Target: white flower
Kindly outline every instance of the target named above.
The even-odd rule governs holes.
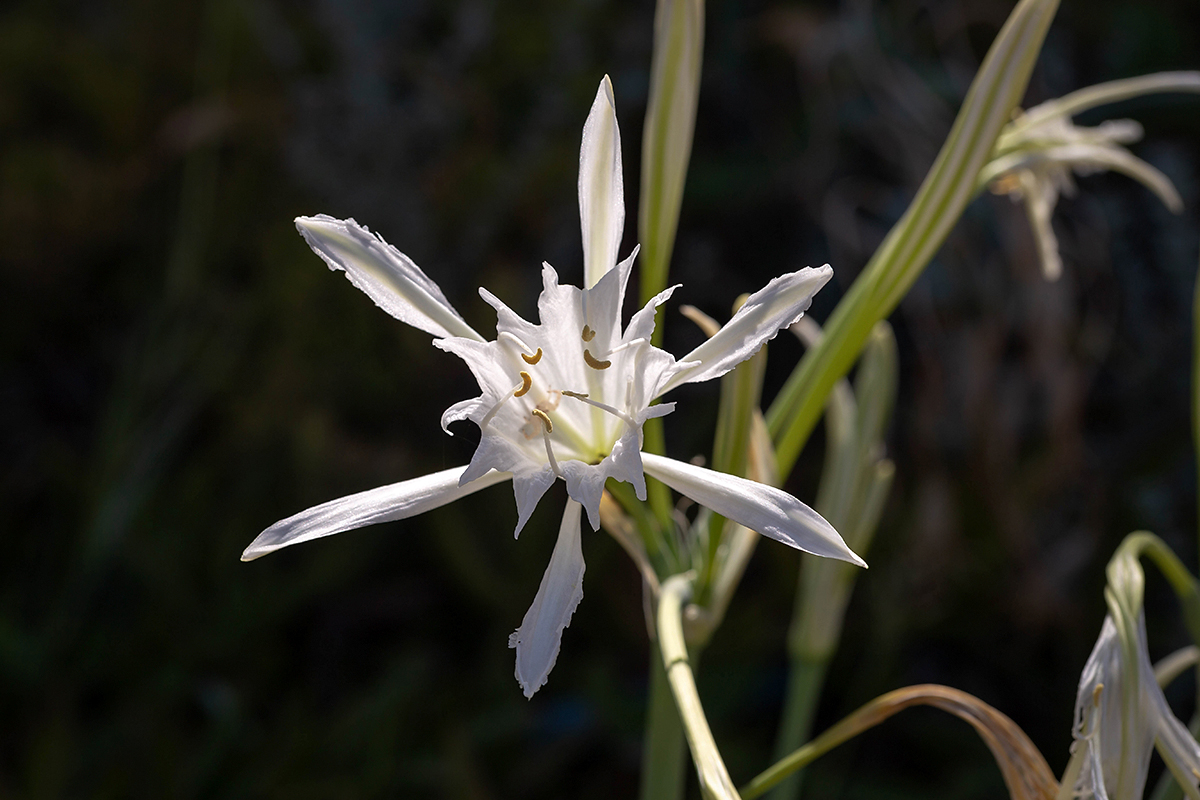
[[[1139,141],[1143,128],[1134,120],[1109,120],[1096,127],[1076,126],[1067,115],[1057,112],[1057,101],[1050,101],[1032,109],[1009,124],[997,143],[997,152],[980,177],[996,194],[1007,194],[1015,201],[1023,201],[1037,245],[1044,276],[1047,280],[1057,280],[1063,270],[1051,219],[1060,194],[1073,195],[1075,190],[1072,174],[1087,175],[1108,170],[1121,172],[1137,180],[1155,193],[1169,209],[1178,214],[1182,207],[1182,201],[1168,178],[1152,166],[1133,155],[1122,145]]]
[[[1200,748],[1187,729],[1173,714],[1157,682],[1148,656],[1144,614],[1139,611],[1134,639],[1124,648],[1112,616],[1106,616],[1099,638],[1083,670],[1076,699],[1073,757],[1065,781],[1076,771],[1074,796],[1099,800],[1140,800],[1143,795],[1151,754],[1155,747],[1189,797],[1197,797],[1197,784],[1200,779]]]
[[[864,565],[826,521],[786,492],[761,484],[641,452],[643,422],[670,412],[675,404],[650,405],[660,395],[682,384],[709,380],[723,375],[804,314],[814,293],[831,277],[830,267],[808,268],[776,278],[749,299],[723,329],[680,361],[650,343],[656,308],[670,297],[673,287],[656,296],[621,329],[622,303],[635,254],[616,264],[624,217],[619,137],[611,86],[604,78],[584,129],[579,188],[587,288],[560,285],[555,269],[544,263],[538,325],[525,321],[485,289],[479,293],[497,312],[497,337],[489,342],[470,327],[448,302],[440,290],[411,260],[357,223],[324,216],[297,218],[297,227],[315,251],[390,314],[435,336],[434,346],[463,358],[479,383],[481,396],[454,404],[442,416],[443,429],[460,419],[479,425],[482,439],[469,465],[361,493],[317,506],[267,528],[242,554],[246,561],[289,545],[375,523],[411,517],[503,480],[512,479],[518,514],[518,533],[551,483],[562,478],[569,496],[557,543],[534,602],[509,644],[517,650],[516,677],[529,697],[543,684],[557,657],[562,633],[582,595],[581,509],[595,530],[599,528],[599,505],[607,478],[625,481],[644,499],[646,473],[728,518],[799,549]]]

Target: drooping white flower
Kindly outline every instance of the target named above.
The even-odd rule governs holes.
[[[1159,686],[1148,655],[1144,613],[1139,611],[1134,640],[1124,647],[1111,614],[1105,618],[1099,638],[1082,672],[1076,702],[1072,767],[1075,797],[1099,800],[1140,800],[1143,796],[1151,754],[1155,748],[1190,798],[1200,797],[1200,748],[1185,726],[1174,716]]]
[[[674,287],[657,295],[622,328],[622,303],[636,251],[616,264],[624,217],[619,138],[611,85],[605,76],[584,128],[579,181],[586,289],[561,284],[553,267],[543,264],[538,324],[525,321],[485,289],[479,293],[497,312],[497,338],[488,341],[465,322],[434,283],[410,259],[357,223],[323,215],[297,218],[297,227],[317,254],[395,318],[434,335],[434,346],[460,357],[476,377],[481,395],[452,405],[442,416],[442,427],[467,419],[478,425],[482,437],[470,464],[321,504],[269,527],[244,551],[246,561],[289,545],[375,523],[411,517],[503,480],[512,479],[518,514],[517,534],[554,480],[563,479],[569,496],[555,550],[531,608],[509,642],[517,651],[516,675],[527,697],[543,685],[556,659],[562,634],[582,595],[583,561],[579,529],[582,510],[596,530],[605,481],[611,478],[631,484],[639,498],[645,499],[646,472],[730,519],[801,550],[865,565],[825,520],[787,493],[761,484],[641,452],[643,423],[673,410],[674,403],[651,404],[665,392],[680,385],[718,378],[754,353],[783,328],[797,321],[832,274],[829,267],[807,268],[776,278],[750,298],[720,332],[680,360],[650,343],[656,308],[668,299]]]
[[[996,194],[1006,194],[1016,202],[1023,202],[1037,246],[1044,277],[1048,280],[1057,280],[1063,270],[1057,239],[1052,227],[1052,216],[1060,195],[1072,196],[1076,189],[1072,173],[1084,176],[1108,170],[1124,173],[1152,190],[1171,211],[1178,213],[1182,210],[1182,201],[1170,180],[1160,171],[1134,155],[1123,146],[1138,141],[1142,136],[1142,126],[1132,119],[1108,120],[1093,128],[1073,124],[1070,115],[1098,104],[1107,95],[1101,90],[1090,104],[1071,103],[1073,95],[1041,104],[1014,119],[1000,135],[993,160],[982,170],[981,179]]]

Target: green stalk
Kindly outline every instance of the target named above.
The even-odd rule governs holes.
[[[738,366],[730,373],[722,377],[717,424],[714,438],[712,467],[715,471],[746,477],[754,417],[759,408],[768,348],[764,346],[752,357]],[[707,528],[707,545],[697,586],[698,602],[706,607],[710,605],[711,593],[721,561],[720,554],[726,528],[726,518],[712,513]],[[734,314],[745,300],[745,295],[734,304]]]
[[[767,423],[775,442],[781,475],[788,475],[808,438],[836,381],[850,369],[876,321],[887,316],[933,257],[975,193],[975,178],[990,156],[998,136],[1024,94],[1036,58],[1059,0],[1021,0],[1006,22],[984,60],[943,147],[913,201],[831,316],[823,343],[806,354],[767,413]]]
[[[702,796],[707,800],[740,800],[717,747],[700,701],[687,649],[682,621],[684,606],[692,597],[694,575],[688,573],[669,577],[662,587],[656,618],[662,663],[676,704],[698,777]]]
[[[683,729],[663,664],[663,660],[657,641],[651,641],[650,681],[640,791],[641,800],[682,800],[686,786],[685,755],[685,741]]]
[[[830,659],[811,660],[800,658],[791,660],[784,705],[784,711],[778,731],[775,758],[780,761],[796,750],[799,745],[810,737],[814,719]],[[798,768],[795,772],[783,779],[775,789],[771,796],[777,800],[800,797],[804,771]],[[799,611],[802,594],[797,594],[797,607]]]
[[[1193,300],[1193,340],[1192,369],[1192,422],[1193,444],[1197,460],[1198,477],[1200,477],[1200,275],[1198,275]],[[1197,504],[1198,522],[1200,522],[1200,491],[1197,491]]]
[[[691,150],[699,88],[704,29],[704,4],[702,0],[657,0],[648,107],[644,125],[639,220],[639,239],[642,245],[640,293],[643,304],[664,289],[676,234],[685,178]],[[661,343],[661,325],[655,325],[654,344]]]

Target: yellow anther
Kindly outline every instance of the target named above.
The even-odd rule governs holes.
[[[531,413],[541,419],[547,433],[553,433],[553,424],[548,414],[540,409],[535,408]]]
[[[592,368],[598,370],[603,370],[608,368],[611,366],[611,362],[606,360],[604,361],[597,360],[586,348],[583,354],[585,362]]]
[[[596,334],[596,332],[589,327],[591,326],[585,325],[581,333],[581,337],[584,342],[589,342],[593,340]]]
[[[522,384],[521,388],[515,391],[513,397],[520,397],[526,394],[530,390],[532,383],[532,379],[529,373],[522,370],[519,374],[522,380]]]
[[[541,360],[543,353],[542,349],[539,347],[533,356],[521,352],[522,359],[529,365],[536,365]]]
[[[1104,686],[1101,682],[1094,687],[1093,693],[1093,704],[1098,707],[1100,703],[1101,696]]]
[[[567,390],[562,390],[562,394],[565,396],[580,399],[588,398],[590,396],[586,393],[580,393]]]
[[[992,181],[989,188],[992,193],[998,195],[1010,194],[1020,188],[1020,180],[1016,175],[1010,174],[1006,174]]]

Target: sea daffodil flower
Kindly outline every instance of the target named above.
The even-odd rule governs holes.
[[[434,336],[434,346],[463,358],[479,384],[481,396],[454,404],[442,415],[442,427],[467,419],[479,426],[482,438],[469,464],[318,505],[267,528],[242,554],[246,561],[292,544],[376,523],[409,517],[511,478],[517,505],[517,534],[554,480],[564,480],[569,495],[556,546],[532,606],[509,642],[516,650],[516,676],[527,698],[543,685],[557,657],[563,631],[582,596],[584,566],[580,538],[581,512],[585,510],[593,529],[600,528],[599,507],[607,478],[628,482],[644,501],[646,473],[724,516],[800,550],[864,565],[823,518],[782,490],[641,451],[643,422],[673,411],[674,403],[652,404],[655,399],[679,385],[718,378],[755,353],[767,341],[803,315],[813,295],[831,276],[830,267],[808,268],[778,277],[752,296],[717,334],[680,360],[650,343],[656,308],[670,298],[674,286],[657,295],[622,328],[622,303],[636,251],[616,264],[624,217],[619,134],[611,84],[604,78],[584,128],[579,182],[586,288],[561,285],[553,267],[543,264],[538,325],[524,320],[485,289],[479,293],[497,312],[497,338],[487,341],[464,321],[435,284],[409,258],[357,223],[325,216],[297,218],[296,225],[315,252],[391,315]]]
[[[1052,281],[1061,277],[1062,263],[1057,240],[1051,218],[1060,195],[1073,196],[1075,188],[1072,172],[1084,176],[1108,170],[1121,172],[1147,186],[1174,214],[1182,211],[1183,203],[1172,182],[1160,171],[1134,155],[1123,146],[1142,139],[1142,125],[1131,119],[1108,120],[1093,128],[1074,124],[1070,116],[1104,102],[1135,95],[1127,87],[1131,80],[1099,85],[1035,106],[1009,123],[999,138],[993,158],[981,173],[980,182],[988,185],[993,193],[1006,194],[1015,202],[1023,202],[1035,238],[1044,277]],[[1147,90],[1197,90],[1197,80],[1195,72],[1148,76]],[[1153,82],[1159,76],[1169,80]]]
[[[1074,797],[1098,800],[1136,800],[1143,796],[1151,755],[1155,748],[1190,798],[1200,797],[1200,746],[1171,710],[1158,683],[1148,653],[1144,614],[1139,610],[1132,642],[1125,646],[1111,615],[1106,616],[1098,639],[1082,673],[1076,700],[1073,757],[1064,781],[1074,779]]]

